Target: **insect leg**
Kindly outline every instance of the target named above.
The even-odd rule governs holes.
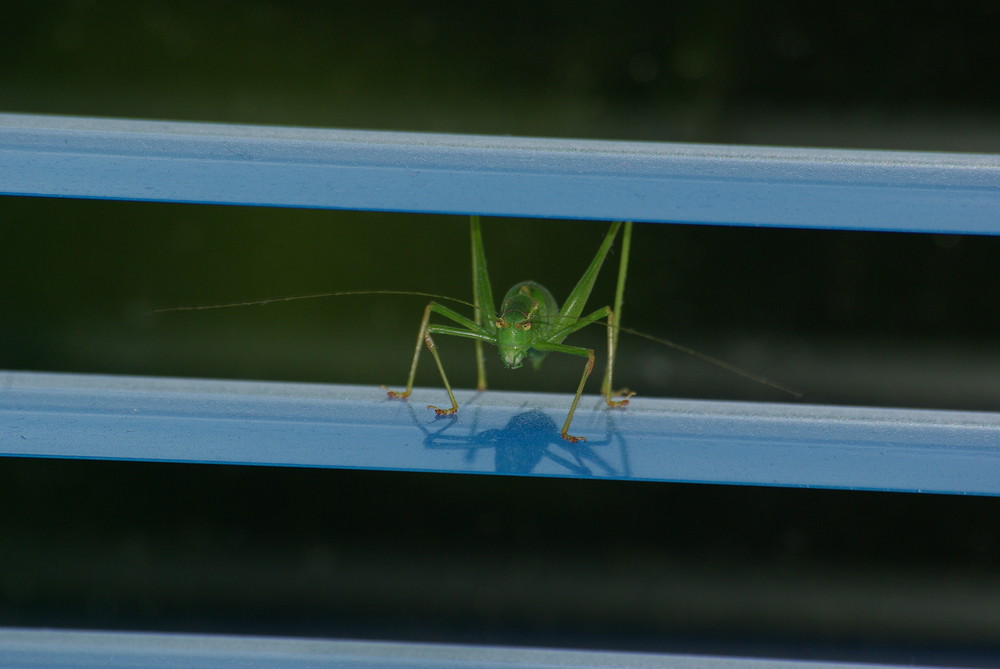
[[[576,285],[563,304],[557,321],[554,326],[555,331],[575,323],[583,312],[604,261],[613,243],[621,222],[613,222],[596,254]]]
[[[559,343],[569,335],[603,318],[607,318],[608,344],[608,369],[613,368],[616,351],[616,335],[618,330],[615,324],[615,315],[609,307],[605,306],[584,317],[578,319],[562,329],[552,334],[548,341],[552,343]],[[610,373],[606,372],[605,381],[602,387],[602,393],[609,408],[623,408],[628,405],[628,399],[636,394],[627,389],[612,391],[609,381]],[[622,396],[620,400],[613,400],[615,395]],[[541,349],[541,345],[535,347]]]
[[[471,253],[473,296],[475,311],[473,320],[477,326],[483,327],[485,323],[492,323],[496,318],[490,282],[481,232],[479,216],[470,216]],[[477,369],[477,388],[480,392],[486,389],[485,356],[483,350],[482,342],[476,341],[475,350]]]
[[[448,381],[431,335],[433,333],[446,334],[484,341],[495,344],[495,337],[478,327],[474,322],[451,309],[431,301],[425,308],[418,335],[405,391],[393,391],[384,386],[389,398],[398,399],[406,399],[411,395],[422,344],[427,347],[433,356],[452,404],[449,409],[441,409],[431,406],[440,416],[456,413],[458,406]],[[429,320],[432,313],[446,317],[462,325],[465,329],[456,327],[430,324]]]
[[[389,398],[394,399],[407,399],[411,394],[422,345],[424,343],[424,339],[430,316],[435,305],[435,302],[429,302],[425,308],[418,333],[414,352],[409,373],[406,387],[404,391],[394,391],[383,385],[380,387],[387,392]]]
[[[442,381],[451,403],[451,407],[447,409],[442,409],[432,405],[427,405],[427,408],[433,409],[438,416],[455,414],[458,408],[458,404],[446,375],[438,353],[430,332],[430,327],[424,330],[424,343],[432,355],[441,376]]]
[[[448,380],[431,334],[444,334],[474,339],[479,342],[495,343],[495,338],[486,333],[448,326],[438,325],[430,325],[425,329],[424,342],[434,359],[452,406],[445,410],[429,404],[428,408],[433,409],[437,415],[451,415],[457,412],[458,404]]]
[[[608,345],[607,364],[602,385],[602,393],[609,408],[623,408],[627,406],[630,398],[636,394],[626,388],[617,391],[613,390],[612,381],[613,369],[615,361],[618,329],[616,325],[616,314],[609,310],[607,317],[607,341]],[[611,399],[615,396],[621,396],[619,400]]]
[[[630,251],[632,227],[632,221],[625,221],[623,226],[621,249],[621,256],[616,288],[614,306],[608,321],[609,348],[607,365],[602,385],[602,391],[609,405],[612,405],[611,396],[616,395],[624,395],[624,404],[633,394],[627,388],[614,392],[612,378],[619,334],[622,321],[624,294]],[[620,403],[614,406],[625,406]]]
[[[575,443],[582,441],[586,441],[586,437],[572,436],[568,432],[574,415],[583,391],[586,381],[592,372],[595,362],[595,355],[593,349],[589,349],[561,344],[541,342],[535,345],[535,349],[553,352],[564,353],[586,357],[587,361],[577,389],[561,431],[562,438],[568,442]]]

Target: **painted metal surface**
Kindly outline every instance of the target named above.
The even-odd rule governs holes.
[[[267,667],[271,669],[325,668],[330,669],[413,669],[431,667],[499,669],[504,667],[586,669],[629,667],[636,669],[720,669],[727,667],[746,669],[826,669],[875,667],[869,664],[661,654],[457,645],[194,635],[0,629],[0,664],[10,667],[58,669],[84,667],[103,667],[109,669],[140,667],[149,669],[183,667],[190,669],[229,667]]]
[[[586,219],[985,234],[1000,234],[1000,156],[990,155],[567,140],[362,131],[0,114],[0,194],[228,204]]]
[[[575,446],[564,442],[557,433],[571,398],[567,395],[458,391],[462,408],[455,418],[437,418],[424,404],[443,399],[441,389],[416,389],[409,402],[388,400],[380,389],[371,387],[6,372],[0,375],[0,455],[18,456],[400,470],[409,471],[546,476],[1000,495],[1000,414],[984,413],[636,398],[626,411],[608,411],[599,397],[585,396],[575,422],[576,431],[590,440]]]

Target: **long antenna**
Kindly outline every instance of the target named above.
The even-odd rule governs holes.
[[[667,346],[715,366],[740,376],[787,393],[797,398],[802,398],[802,393],[765,377],[741,368],[717,358],[707,355],[696,350],[664,338],[651,335],[626,327],[620,327],[619,330],[628,334],[646,339],[662,345]]]
[[[610,328],[616,332],[621,332],[648,340],[661,345],[669,347],[707,363],[747,379],[776,389],[786,393],[796,398],[802,398],[802,393],[783,385],[764,376],[744,369],[720,359],[700,352],[694,349],[667,339],[648,334],[631,328],[608,324],[600,321],[595,321],[591,325]]]
[[[339,291],[315,294],[237,301],[207,305],[179,306],[154,309],[152,313],[159,313],[183,311],[197,311],[250,306],[310,299],[359,295],[393,295],[416,296],[449,301],[476,308],[473,303],[457,298],[438,294],[416,291],[382,290],[366,290],[364,291]],[[696,350],[669,340],[626,327],[612,326],[617,332],[624,332],[674,349],[737,375],[787,393],[797,398],[802,398],[801,393],[772,380]]]
[[[257,299],[205,305],[167,307],[154,309],[152,313],[159,313],[181,311],[197,311],[270,304],[274,303],[300,300],[357,295],[399,295],[418,296],[454,302],[475,308],[471,302],[448,296],[416,291],[382,290],[366,290],[364,291],[342,291],[304,295]]]

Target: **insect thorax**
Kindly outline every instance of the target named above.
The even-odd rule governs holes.
[[[548,290],[536,282],[526,281],[516,285],[509,290],[503,299],[501,311],[495,324],[498,350],[506,366],[513,368],[520,367],[526,357],[530,357],[536,368],[544,356],[541,352],[531,350],[535,342],[545,340],[554,318],[558,313],[558,307],[554,298]]]
[[[524,281],[515,285],[507,292],[502,301],[500,312],[500,317],[512,323],[517,322],[531,321],[535,325],[547,326],[559,314],[559,307],[552,293],[539,283],[532,281]]]

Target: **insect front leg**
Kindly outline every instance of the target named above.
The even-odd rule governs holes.
[[[586,382],[593,370],[595,362],[595,354],[593,349],[588,349],[556,343],[541,342],[535,345],[536,350],[563,353],[585,357],[587,361],[575,395],[560,433],[563,439],[571,443],[586,441],[586,437],[572,436],[568,432],[583,391]]]
[[[447,409],[442,409],[432,405],[427,405],[427,408],[433,409],[438,416],[448,415],[452,415],[456,413],[459,406],[453,392],[450,384],[446,376],[442,363],[431,335],[432,326],[424,328],[424,343],[432,355],[434,359],[449,398],[451,402],[451,407]]]
[[[613,392],[611,382],[615,358],[617,341],[617,331],[614,313],[609,307],[605,306],[584,317],[579,319],[551,335],[549,340],[549,344],[558,344],[570,334],[598,321],[603,318],[607,318],[607,326],[608,364],[602,385],[602,394],[609,408],[623,408],[628,405],[629,399],[636,394],[626,389]],[[620,400],[615,400],[613,396],[621,396]],[[576,347],[566,347],[572,349],[583,350]],[[554,350],[549,347],[544,350]],[[541,345],[535,347],[541,349]]]
[[[473,339],[480,343],[484,342],[496,344],[496,337],[486,332],[441,325],[427,325],[424,331],[424,343],[433,357],[452,405],[449,409],[442,409],[428,404],[428,408],[433,409],[437,415],[451,415],[457,412],[458,404],[448,380],[431,334],[444,334]],[[468,320],[459,316],[461,322]],[[450,311],[443,307],[439,308],[443,310]]]
[[[425,308],[418,333],[414,353],[412,360],[406,387],[404,391],[392,391],[386,385],[379,386],[387,392],[389,398],[396,399],[407,399],[411,394],[421,350],[425,338],[430,316],[436,303],[430,302]]]
[[[431,302],[426,307],[422,318],[406,388],[403,392],[389,390],[385,385],[381,387],[387,391],[389,398],[400,399],[407,399],[412,391],[421,348],[424,345],[430,352],[435,361],[452,406],[446,409],[441,409],[432,405],[427,405],[439,415],[452,415],[458,410],[458,404],[444,370],[431,334],[446,334],[496,344],[496,338],[492,333],[478,326],[471,320],[454,311],[435,302]],[[429,320],[432,312],[450,319],[464,327],[458,327],[430,324]]]

